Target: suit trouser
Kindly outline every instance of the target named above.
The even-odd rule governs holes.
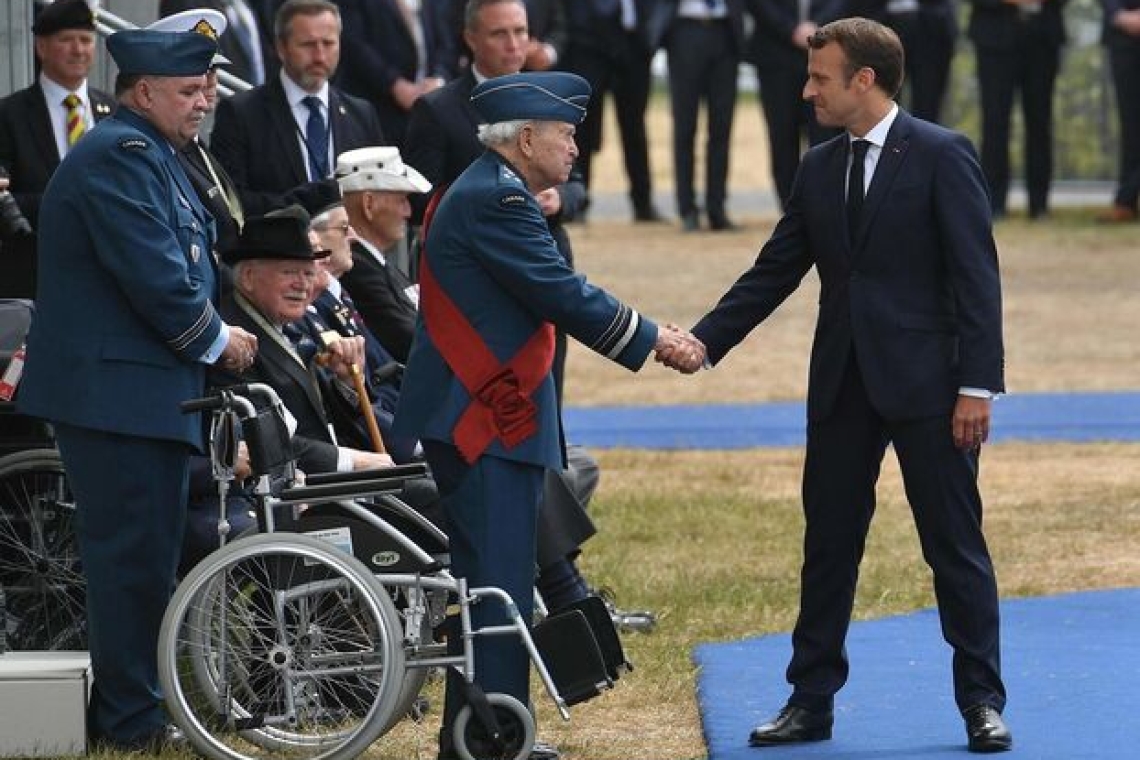
[[[794,180],[799,167],[805,133],[810,145],[816,145],[839,134],[840,130],[820,126],[815,118],[813,107],[803,100],[803,91],[806,80],[806,65],[794,69],[786,68],[765,69],[758,74],[761,108],[767,125],[772,171],[778,198],[783,209],[791,193]]]
[[[1049,188],[1052,176],[1053,120],[1052,98],[1060,60],[1059,46],[1026,35],[1013,49],[976,48],[982,112],[982,129],[981,162],[991,193],[991,205],[995,212],[1004,213],[1010,182],[1010,123],[1015,93],[1020,90],[1025,137],[1026,182],[1030,214],[1047,211]]]
[[[888,15],[887,22],[898,34],[904,46],[906,73],[911,114],[926,121],[939,122],[942,105],[948,87],[955,43],[956,31],[953,6],[948,4],[932,6],[923,5],[920,10],[910,13]]]
[[[541,501],[545,469],[539,466],[485,455],[469,466],[463,464],[453,447],[427,440],[424,452],[438,482],[447,520],[452,574],[467,579],[469,587],[496,586],[511,595],[521,616],[529,623],[532,616],[536,558],[535,537],[537,516]],[[514,636],[490,636],[475,639],[475,680],[485,693],[504,693],[513,696],[526,706],[529,700],[529,657],[520,639]],[[472,623],[476,629],[490,625],[503,625],[509,622],[501,604],[490,600],[472,606]],[[457,675],[449,671],[442,725],[449,728],[464,702]],[[459,644],[457,636],[450,636],[449,647]]]
[[[157,641],[162,618],[174,587],[186,517],[189,449],[185,443],[123,435],[56,423],[55,430],[60,452],[77,505],[77,535],[87,590],[88,639],[95,684],[87,712],[91,736],[123,743],[146,739],[162,729],[166,722],[157,675]]]
[[[932,570],[943,635],[953,649],[954,698],[961,709],[983,702],[1002,710],[1006,693],[1000,675],[998,596],[994,574],[981,526],[982,506],[976,483],[978,456],[954,447],[949,415],[898,422],[884,420],[872,407],[853,359],[848,366],[833,413],[826,420],[809,422],[803,489],[806,526],[801,584],[801,608],[793,636],[793,656],[786,675],[794,690],[791,703],[814,710],[830,708],[833,695],[845,684],[848,674],[845,641],[854,601],[859,565],[876,502],[875,487],[886,445],[893,442],[926,562]]]
[[[1108,50],[1114,85],[1120,130],[1119,180],[1114,200],[1115,204],[1136,210],[1140,196],[1140,40],[1129,41],[1112,41],[1108,46]]]
[[[636,211],[652,207],[652,192],[645,119],[651,83],[651,55],[645,51],[633,32],[619,32],[621,42],[613,50],[601,51],[592,46],[572,47],[567,55],[566,70],[580,75],[590,83],[592,92],[585,119],[575,135],[580,150],[577,166],[586,187],[590,188],[592,155],[601,150],[603,141],[603,108],[606,91],[612,92],[622,147],[624,166],[629,182],[629,195]]]
[[[694,183],[694,147],[701,100],[705,102],[707,117],[705,204],[710,219],[723,218],[725,213],[731,132],[737,93],[738,57],[729,22],[700,22],[681,18],[675,21],[668,37],[667,51],[673,123],[673,155],[678,212],[683,216],[697,211]]]

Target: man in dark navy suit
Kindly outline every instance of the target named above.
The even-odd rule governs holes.
[[[94,60],[96,37],[93,13],[84,0],[60,0],[41,10],[33,26],[35,53],[42,70],[34,83],[0,101],[0,166],[9,173],[9,190],[33,229],[37,227],[42,194],[55,170],[77,140],[112,112],[116,102],[110,95],[88,86],[87,77]],[[0,295],[18,298],[34,298],[36,279],[36,245],[34,235],[12,235],[2,241],[4,275],[0,280]]]
[[[373,106],[328,84],[336,70],[340,55],[341,20],[337,6],[325,0],[288,0],[277,12],[275,37],[282,70],[264,85],[220,102],[211,139],[212,149],[237,186],[245,214],[257,216],[301,200],[297,193],[313,182],[331,181],[336,155],[347,150],[386,143]]]
[[[652,3],[640,0],[578,0],[564,3],[569,34],[568,48],[561,68],[584,77],[591,83],[593,94],[587,116],[576,136],[580,153],[577,167],[588,189],[590,182],[590,168],[594,154],[601,150],[603,141],[603,103],[607,92],[612,92],[634,220],[645,222],[662,221],[654,203],[645,116],[651,87],[651,61],[659,40],[651,42],[646,33]]]
[[[456,58],[453,37],[445,27],[442,15],[435,6],[440,0],[336,0],[345,19],[343,65],[338,83],[347,91],[370,102],[376,108],[383,130],[393,145],[402,147],[410,109],[417,98],[438,88],[455,74],[452,66]]]
[[[777,196],[781,209],[786,207],[805,145],[815,145],[838,134],[836,130],[819,125],[809,104],[803,102],[802,91],[806,79],[807,39],[819,26],[847,15],[847,0],[745,0],[754,22],[746,53],[757,70],[760,103],[767,130],[771,168]]]
[[[571,74],[544,72],[492,78],[475,87],[471,98],[482,119],[481,138],[489,149],[450,186],[428,228],[420,273],[421,309],[396,416],[396,431],[419,438],[438,484],[448,520],[453,572],[476,586],[497,586],[510,595],[524,621],[531,620],[536,554],[535,530],[546,470],[563,467],[561,425],[551,372],[555,324],[604,356],[634,371],[653,350],[674,346],[680,333],[661,328],[575,273],[558,252],[534,194],[566,181],[576,157],[573,130],[583,117],[591,89],[584,79]],[[529,698],[529,659],[519,639],[500,636],[475,641],[476,683],[486,692],[513,698],[524,711]],[[456,675],[449,674],[439,757],[453,758],[451,727],[466,699]],[[505,624],[507,616],[499,604],[486,603],[471,611],[476,626]]]
[[[844,128],[846,133],[806,152],[784,216],[755,262],[692,331],[708,350],[686,348],[668,361],[689,372],[719,361],[790,295],[813,266],[821,282],[821,298],[809,375],[807,444],[803,480],[806,527],[800,608],[787,675],[794,692],[776,719],[753,730],[749,743],[758,746],[831,738],[834,696],[847,680],[846,638],[866,534],[875,508],[875,487],[886,446],[895,447],[926,562],[932,569],[944,636],[953,649],[954,697],[965,720],[970,751],[987,752],[1010,749],[1013,740],[1001,716],[1007,698],[1000,672],[998,594],[982,526],[982,503],[977,484],[980,448],[989,434],[992,397],[1004,390],[1000,280],[985,182],[973,148],[965,137],[908,115],[893,102],[902,82],[903,52],[897,34],[879,23],[856,17],[827,24],[811,35],[806,96],[821,124]]]
[[[235,372],[251,365],[258,343],[246,330],[224,324],[215,308],[217,273],[212,254],[214,225],[180,166],[175,152],[196,134],[205,113],[205,75],[217,45],[203,34],[133,30],[113,34],[106,44],[119,69],[119,107],[114,116],[81,140],[62,162],[45,192],[41,210],[40,245],[46,276],[38,283],[35,317],[28,338],[26,371],[17,397],[20,412],[51,420],[79,511],[77,538],[87,584],[88,635],[95,682],[87,715],[91,737],[117,751],[155,750],[168,738],[157,671],[158,631],[174,585],[186,515],[189,456],[203,446],[200,415],[182,415],[178,403],[204,393],[206,364],[218,363]]]

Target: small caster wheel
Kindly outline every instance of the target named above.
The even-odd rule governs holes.
[[[500,733],[497,741],[490,734],[488,728],[479,721],[470,705],[466,705],[459,711],[452,730],[455,751],[461,760],[527,760],[535,741],[536,733],[535,721],[529,710],[514,697],[500,693],[488,693],[486,698],[498,724]]]

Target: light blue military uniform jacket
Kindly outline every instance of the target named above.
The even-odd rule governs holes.
[[[216,268],[211,254],[215,227],[178,163],[173,147],[145,119],[123,107],[84,137],[60,165],[45,191],[39,223],[39,278],[35,315],[28,339],[25,373],[18,392],[20,412],[71,425],[124,434],[182,441],[200,447],[202,434],[199,416],[180,414],[179,402],[203,394],[205,367],[198,360],[218,337],[223,325],[211,302],[216,296]]]
[[[436,280],[500,362],[508,362],[543,324],[549,321],[593,350],[630,369],[639,369],[654,346],[657,326],[571,269],[559,253],[539,206],[514,169],[499,154],[488,150],[452,184],[437,210],[426,240],[427,260]],[[454,375],[427,332],[421,312],[405,372],[395,423],[397,434],[451,443],[454,426],[471,401],[468,391]],[[538,407],[538,432],[509,450],[496,438],[484,454],[557,469],[563,468],[561,427],[552,378],[549,373],[531,398]]]

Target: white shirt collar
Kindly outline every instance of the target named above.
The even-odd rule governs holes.
[[[850,140],[862,139],[866,140],[879,149],[883,147],[890,130],[899,112],[898,104],[892,102],[891,108],[887,115],[861,138],[849,133],[848,134]]]
[[[357,238],[357,240],[368,253],[383,266],[386,266],[386,256],[377,246],[362,238]]]
[[[302,103],[304,98],[314,94],[321,102],[327,115],[329,107],[329,85],[326,80],[317,92],[313,93],[304,90],[286,74],[283,67],[279,72],[280,79],[284,89],[287,101],[292,109],[306,108]]]

